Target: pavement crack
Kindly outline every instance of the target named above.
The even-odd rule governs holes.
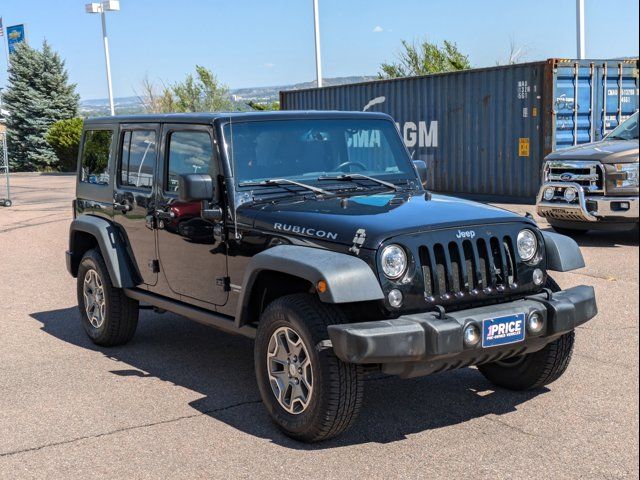
[[[6,452],[0,452],[0,458],[26,453],[38,451],[51,447],[76,443],[84,440],[95,439],[129,431],[177,422],[184,420],[195,418],[220,412],[248,405],[262,403],[262,400],[249,400],[217,408],[204,411],[190,415],[186,415],[175,418],[126,427],[91,435],[82,436],[62,441],[47,443],[42,445]]]
[[[1,230],[0,229],[0,234],[9,232],[24,228],[33,227],[64,221],[68,221],[71,220],[67,217],[64,217],[66,218],[54,220],[42,222],[31,224],[26,224],[18,226],[8,228]]]
[[[514,426],[508,423],[503,421],[496,417],[485,416],[484,418],[489,421],[500,424],[501,425],[507,427],[524,435],[536,438],[545,438],[545,437],[529,432],[519,427]]]

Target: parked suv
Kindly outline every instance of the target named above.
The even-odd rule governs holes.
[[[88,119],[84,126],[67,260],[68,271],[77,279],[77,292],[82,324],[89,337],[100,346],[121,345],[133,337],[140,304],[175,313],[222,330],[255,338],[254,366],[262,401],[275,422],[286,434],[304,441],[319,441],[339,434],[351,424],[362,404],[364,371],[413,377],[475,365],[485,377],[497,385],[515,390],[539,388],[559,378],[568,366],[574,343],[574,329],[597,314],[593,288],[584,285],[561,290],[548,273],[584,267],[579,247],[568,237],[539,230],[533,220],[493,207],[430,193],[423,188],[426,172],[425,162],[412,162],[390,116],[376,113],[322,112],[275,112],[271,113],[193,114]]]
[[[540,216],[545,217],[552,227],[560,233],[571,234],[580,234],[590,230],[626,230],[638,227],[639,217],[639,174],[638,111],[599,142],[585,144],[557,151],[547,156],[543,174],[543,183],[537,198],[537,211]]]

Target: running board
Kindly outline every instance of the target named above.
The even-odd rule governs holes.
[[[124,292],[127,297],[134,299],[188,318],[195,321],[221,330],[226,332],[245,336],[254,339],[256,335],[256,328],[248,325],[237,328],[234,320],[228,317],[205,310],[191,305],[137,289],[124,289]]]

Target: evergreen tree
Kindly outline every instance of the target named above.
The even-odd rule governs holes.
[[[10,61],[8,88],[3,98],[5,107],[11,115],[7,120],[10,162],[14,170],[49,170],[57,168],[58,158],[46,139],[49,128],[58,120],[73,118],[77,114],[79,97],[75,92],[75,84],[70,84],[63,60],[51,48],[45,40],[40,51],[25,44],[17,45],[15,52],[11,54]]]

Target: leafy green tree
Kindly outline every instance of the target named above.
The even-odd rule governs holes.
[[[46,139],[55,152],[59,160],[58,168],[62,171],[73,171],[76,167],[77,159],[83,124],[83,119],[78,117],[70,119],[60,120],[52,125],[47,134]]]
[[[5,107],[10,115],[7,120],[10,162],[12,167],[17,170],[50,170],[58,168],[58,158],[45,137],[49,129],[57,120],[73,118],[77,115],[79,97],[75,92],[75,84],[70,84],[63,60],[45,40],[40,51],[24,43],[19,45],[11,55],[7,90],[3,97]]]
[[[381,64],[379,78],[393,78],[426,75],[436,73],[455,71],[469,69],[471,65],[468,56],[460,52],[455,43],[445,40],[442,46],[424,40],[418,44],[402,40],[402,51],[397,55],[397,62]]]
[[[277,101],[269,103],[261,103],[253,101],[249,101],[246,105],[255,111],[276,111],[280,110],[280,103]]]
[[[159,93],[155,85],[146,76],[142,83],[143,95],[141,99],[145,109],[149,113],[192,112],[221,111],[228,111],[233,109],[233,105],[229,97],[228,87],[220,83],[212,71],[196,64],[196,75],[188,74],[184,80],[170,85],[164,85]]]

